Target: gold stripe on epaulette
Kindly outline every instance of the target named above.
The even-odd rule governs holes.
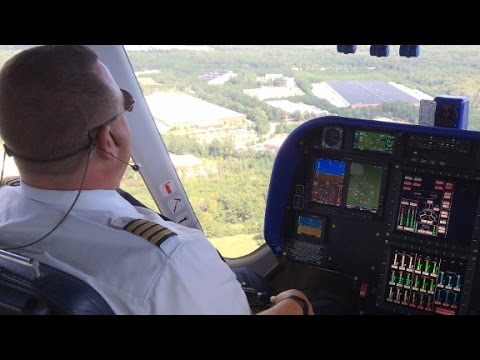
[[[149,221],[142,219],[131,220],[127,225],[124,226],[124,230],[125,230],[141,237],[147,240],[153,244],[159,246],[168,238],[177,234],[169,229],[159,224]]]
[[[154,244],[159,245],[169,237],[177,234],[173,232],[170,229],[166,228],[164,228],[164,229],[157,233],[158,234],[151,235],[149,241]]]
[[[19,186],[20,184],[20,177],[18,176],[10,176],[12,177],[7,177],[2,180],[0,184],[0,185],[15,186]]]
[[[147,221],[142,219],[139,219],[131,221],[124,227],[124,230],[126,230],[133,233],[136,228],[147,222]]]

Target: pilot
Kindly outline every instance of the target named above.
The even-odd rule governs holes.
[[[154,212],[126,201],[117,191],[130,156],[130,134],[125,112],[133,110],[134,99],[127,91],[119,88],[108,69],[87,46],[39,46],[21,52],[8,61],[0,72],[0,135],[3,139],[6,153],[14,158],[20,173],[20,181],[0,187],[0,248],[26,255],[71,274],[89,284],[101,294],[116,314],[251,314],[247,298],[235,275],[201,231],[164,220]],[[291,288],[271,298],[272,306],[262,314],[313,314],[312,306],[304,294]]]

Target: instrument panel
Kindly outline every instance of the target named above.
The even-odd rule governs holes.
[[[265,239],[277,256],[323,269],[349,275],[356,280],[360,292],[366,303],[366,313],[436,314],[443,315],[476,314],[480,309],[480,303],[477,256],[480,233],[480,133],[468,131],[407,125],[338,117],[324,117],[304,123],[292,133],[279,151],[275,162],[268,196],[265,223]]]

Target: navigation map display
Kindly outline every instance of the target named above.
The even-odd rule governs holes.
[[[350,208],[369,211],[373,213],[377,213],[379,206],[384,170],[382,166],[352,162],[351,164],[348,185],[346,204],[347,208]]]
[[[392,154],[394,150],[395,142],[395,136],[392,134],[380,132],[367,131],[363,130],[354,130],[354,149],[364,151],[370,151],[383,153],[388,154]]]

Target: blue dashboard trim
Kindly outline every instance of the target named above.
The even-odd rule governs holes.
[[[404,124],[370,120],[348,118],[336,116],[326,116],[319,118],[313,119],[297,127],[286,139],[280,148],[274,162],[271,178],[268,191],[265,216],[264,237],[267,243],[276,255],[281,255],[284,239],[281,234],[281,224],[285,216],[285,211],[288,204],[288,199],[289,193],[292,188],[292,183],[294,175],[295,167],[303,155],[303,151],[300,142],[308,133],[319,127],[328,126],[338,126],[357,127],[366,129],[390,131],[400,133],[409,133],[449,137],[453,137],[468,140],[480,140],[480,132],[446,128],[439,128],[409,124]]]

